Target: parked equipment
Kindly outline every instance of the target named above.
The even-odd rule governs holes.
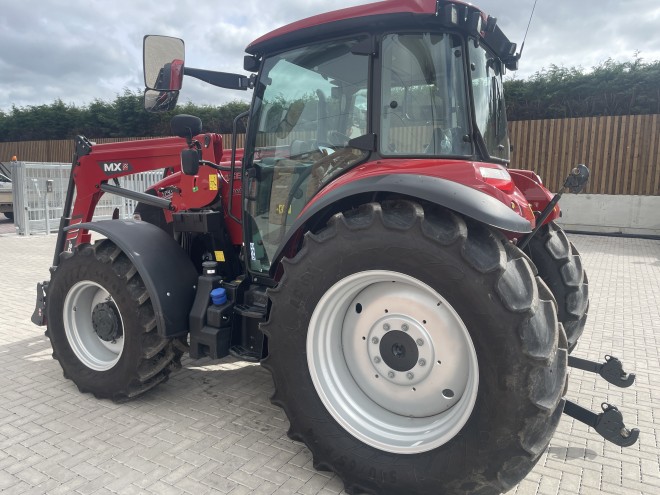
[[[12,186],[10,164],[6,163],[0,162],[0,213],[3,213],[6,218],[13,221],[14,215],[13,197]]]
[[[620,411],[610,404],[597,416],[564,399],[570,353],[585,325],[589,289],[580,256],[554,221],[560,214],[553,197],[533,171],[507,170],[510,151],[501,75],[517,68],[516,46],[501,32],[496,19],[460,1],[397,0],[350,8],[298,21],[259,38],[248,46],[244,67],[249,76],[186,67],[183,40],[151,35],[144,39],[145,107],[157,111],[174,108],[185,74],[220,87],[254,91],[248,118],[246,148],[227,150],[219,134],[203,133],[201,120],[180,114],[172,120],[173,138],[96,145],[79,136],[50,279],[40,285],[33,322],[46,326],[56,359],[81,391],[119,401],[134,398],[165,381],[187,351],[192,358],[233,356],[263,363],[276,382],[272,402],[285,410],[291,424],[289,437],[304,442],[313,454],[315,468],[337,472],[350,494],[502,493],[529,473],[548,445],[566,405],[568,412],[620,446],[634,443],[639,431],[625,429]],[[135,220],[91,221],[96,204],[105,192],[139,200]],[[143,194],[119,187],[118,176],[164,168],[164,179]],[[611,357],[606,364],[573,362],[606,375],[620,374],[609,382],[626,386],[630,379]],[[582,189],[587,176],[580,167],[568,186]],[[103,235],[92,244],[92,233]]]

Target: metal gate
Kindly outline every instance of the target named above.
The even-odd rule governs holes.
[[[59,221],[62,215],[71,168],[71,163],[11,162],[14,209],[14,220],[18,233],[22,235],[56,232],[59,227]],[[111,219],[114,209],[119,209],[120,218],[132,218],[133,212],[137,205],[136,201],[105,193],[96,207],[93,220]],[[163,177],[164,169],[160,169],[118,178],[120,187],[135,191],[143,192]]]

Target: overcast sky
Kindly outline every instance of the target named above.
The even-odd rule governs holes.
[[[312,0],[159,0],[0,0],[0,110],[9,111],[12,105],[21,106],[49,104],[59,97],[66,103],[82,106],[96,99],[110,101],[125,88],[142,90],[142,39],[145,34],[163,34],[184,38],[186,43],[186,66],[241,73],[245,46],[264,33],[293,21],[329,10],[365,3],[369,0],[336,0],[332,2]],[[616,60],[631,60],[637,50],[646,61],[660,60],[660,2],[653,0],[539,0],[517,76],[522,79],[552,64],[589,68],[611,57]],[[534,0],[476,0],[475,4],[499,20],[499,25],[512,41],[521,43]],[[249,99],[249,94],[225,91],[186,77],[179,101],[215,105],[238,99]]]

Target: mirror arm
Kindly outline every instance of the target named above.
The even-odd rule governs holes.
[[[245,90],[254,87],[253,76],[249,77],[237,74],[185,67],[184,75],[190,76],[208,83],[214,86],[230,89]]]

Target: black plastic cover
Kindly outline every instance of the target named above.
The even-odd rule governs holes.
[[[193,263],[176,241],[161,229],[147,222],[131,220],[107,220],[73,225],[63,230],[84,229],[100,233],[115,243],[130,259],[138,271],[149,293],[155,313],[159,335],[166,337],[182,336],[188,332],[188,317],[193,302],[198,276]]]

